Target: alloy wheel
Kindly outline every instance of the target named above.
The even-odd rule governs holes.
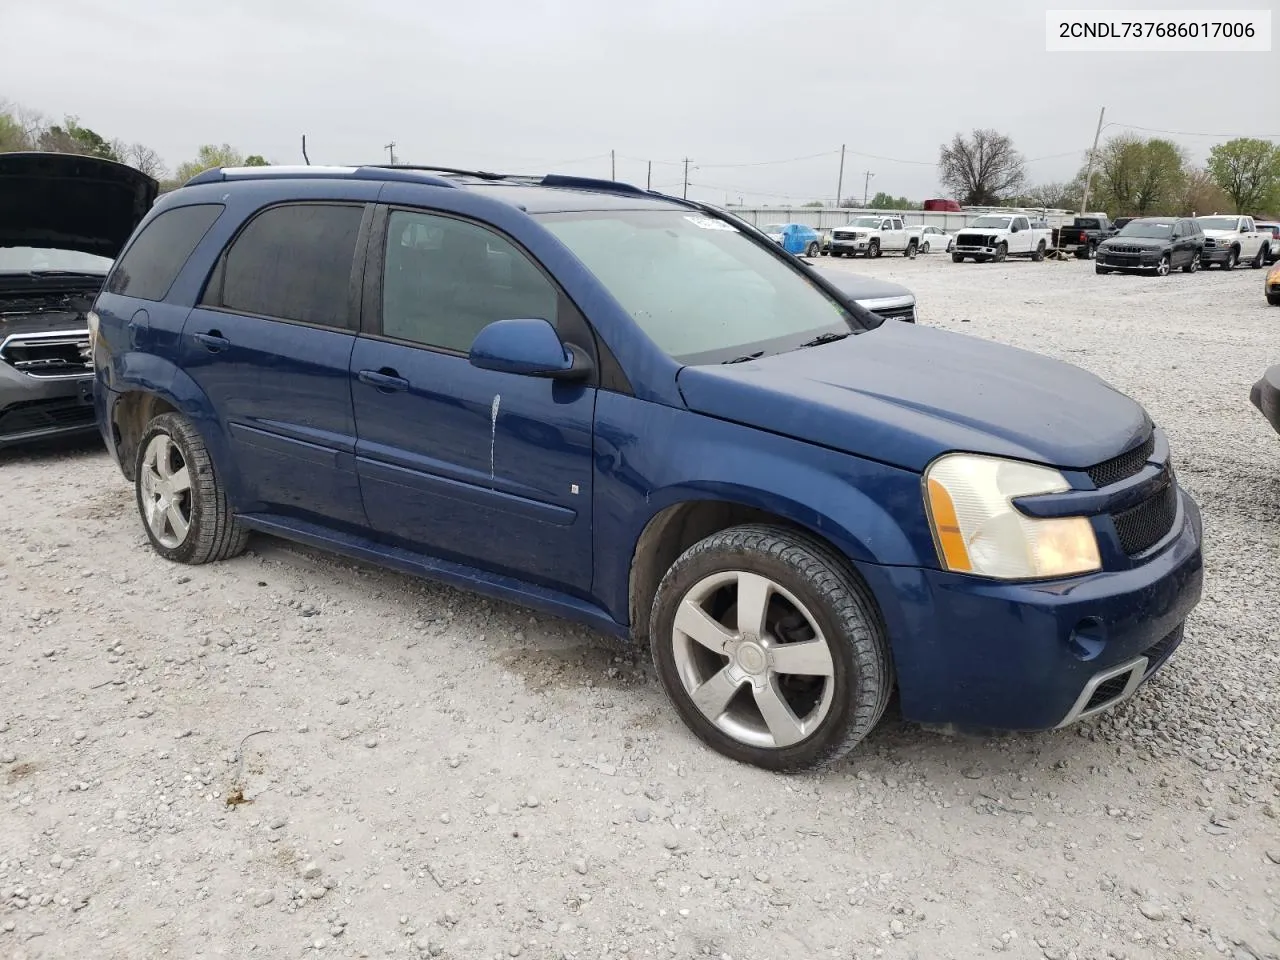
[[[191,477],[180,448],[167,434],[158,434],[151,439],[144,454],[140,484],[144,519],[150,531],[160,544],[169,549],[177,548],[187,539],[191,524]]]

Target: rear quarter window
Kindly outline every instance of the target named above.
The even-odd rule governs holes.
[[[174,208],[160,214],[148,223],[117,263],[106,283],[106,292],[151,301],[163,300],[195,248],[224,210],[222,204],[199,204]]]

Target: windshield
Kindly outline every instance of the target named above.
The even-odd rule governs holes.
[[[858,217],[848,225],[855,227],[868,228],[877,228],[882,220],[878,217]]]
[[[111,259],[69,250],[23,247],[0,247],[0,273],[20,273],[50,271],[105,274],[113,263]]]
[[[1231,217],[1201,217],[1197,219],[1203,230],[1214,230],[1233,231],[1237,230],[1239,222],[1237,218]]]
[[[621,210],[542,214],[537,218],[581,260],[661,350],[680,362],[693,364],[723,362],[756,353],[783,353],[825,332],[851,333],[851,314],[799,271],[725,221],[677,210]]]
[[[1172,224],[1167,222],[1137,221],[1132,221],[1123,227],[1116,236],[1160,239],[1170,237],[1172,232]]]
[[[982,216],[975,221],[972,226],[982,228],[1007,229],[1010,223],[1011,218],[1003,216]]]

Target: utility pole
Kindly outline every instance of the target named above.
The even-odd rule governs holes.
[[[1082,203],[1080,213],[1083,214],[1087,211],[1090,192],[1092,175],[1096,152],[1105,113],[1105,106],[1101,108],[1093,145],[1088,158],[1086,172],[1086,178],[1083,190]]]
[[[868,203],[869,189],[869,181],[875,174],[866,170],[864,180],[864,202],[863,207],[866,208]]]
[[[307,153],[306,142],[306,135],[302,134],[302,152],[306,165],[310,165],[309,157]]]
[[[648,168],[646,184],[646,189],[651,191],[652,167],[652,163],[651,159],[648,163]]]
[[[610,150],[611,166],[611,180],[616,181],[616,165],[615,150]]]
[[[845,159],[845,153],[846,145],[842,144],[841,151],[836,199],[835,206],[839,209],[842,197],[842,189],[843,171]]]
[[[390,162],[392,166],[396,166],[395,151],[396,142],[392,141],[384,146],[384,149],[389,150]]]
[[[686,157],[683,162],[684,164],[684,177],[683,198],[687,199],[688,181],[688,174],[690,159]]]

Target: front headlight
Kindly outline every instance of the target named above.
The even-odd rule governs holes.
[[[1101,570],[1097,541],[1090,521],[1085,517],[1038,519],[1022,515],[1011,502],[1018,497],[1065,492],[1072,489],[1060,472],[1048,467],[982,455],[948,454],[935,461],[925,473],[925,499],[940,563],[945,570],[999,579],[1051,579]]]

